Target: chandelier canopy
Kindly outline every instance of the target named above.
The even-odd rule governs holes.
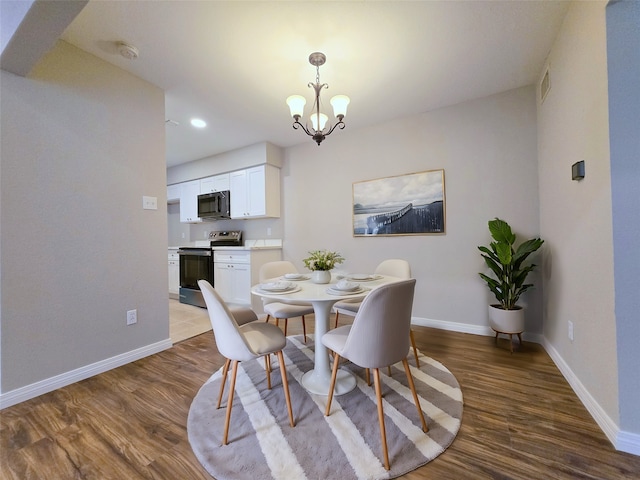
[[[315,52],[310,54],[308,62],[316,67],[316,79],[315,83],[309,82],[308,87],[313,87],[315,95],[312,111],[310,118],[312,125],[310,128],[300,123],[300,119],[303,115],[304,107],[306,103],[306,99],[300,95],[292,95],[288,97],[286,101],[289,107],[294,121],[293,126],[294,130],[300,128],[315,141],[318,145],[339,126],[342,130],[346,126],[343,120],[346,115],[347,107],[350,101],[349,97],[342,95],[337,95],[329,99],[334,111],[334,115],[338,121],[332,126],[327,126],[328,116],[320,112],[320,91],[324,88],[328,88],[328,84],[321,84],[319,76],[319,67],[326,62],[326,56],[320,52]]]

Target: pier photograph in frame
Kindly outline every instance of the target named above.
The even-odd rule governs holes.
[[[353,236],[425,235],[445,233],[445,200],[444,169],[439,169],[353,183]]]

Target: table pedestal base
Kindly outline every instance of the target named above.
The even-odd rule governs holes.
[[[328,396],[331,377],[321,373],[317,370],[312,370],[305,373],[302,377],[301,383],[307,391],[314,394]],[[334,392],[334,396],[342,395],[351,392],[356,386],[356,379],[353,374],[345,370],[339,369],[337,373],[337,377]]]

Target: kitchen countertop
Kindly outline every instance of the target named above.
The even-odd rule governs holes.
[[[254,240],[246,239],[243,246],[215,246],[211,248],[214,250],[259,250],[282,249],[282,239],[260,239]],[[181,247],[191,247],[208,246],[208,241],[197,241],[195,242],[189,242],[176,247],[174,246],[169,246],[168,249],[178,249]]]

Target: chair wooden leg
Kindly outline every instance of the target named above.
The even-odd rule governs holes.
[[[420,368],[418,353],[414,337],[413,332],[414,331],[410,330],[410,339],[413,351],[414,351],[414,355],[416,363],[416,368]]]
[[[305,317],[306,316],[302,315],[302,319],[303,333],[304,343],[306,344],[307,339],[306,332],[306,328]]]
[[[386,439],[386,432],[385,428],[383,407],[382,400],[381,388],[378,368],[374,368],[373,371],[375,387],[377,399],[377,406],[380,429],[382,448],[383,448],[384,464],[385,469],[389,470],[390,468],[388,456],[388,451]]]
[[[333,396],[337,375],[340,357],[337,353],[334,353],[334,362],[332,371],[332,375],[328,394],[326,410],[325,411],[325,416],[329,416],[331,404]]]
[[[267,377],[268,389],[271,389],[271,380],[270,376],[271,370],[270,358],[270,354],[268,354],[264,356],[265,362],[265,368]]]
[[[231,361],[227,358],[223,367],[221,384],[219,394],[217,405],[216,409],[219,409],[221,405],[222,398],[227,377],[228,371],[230,364]]]
[[[286,369],[283,354],[280,350],[277,354],[279,362],[283,386],[288,412],[291,427],[295,427],[295,422],[293,416],[291,401],[290,396]]]
[[[233,366],[229,392],[228,399],[223,437],[223,445],[227,445],[228,441],[228,433],[231,415],[232,406],[234,394],[236,377],[237,373],[238,361],[234,359]]]
[[[285,318],[284,320],[285,322],[284,331],[284,335],[287,336],[288,319],[289,318]]]
[[[367,367],[365,370],[366,382],[368,386],[371,386],[370,370]]]
[[[268,323],[270,318],[270,316],[268,313],[267,316],[265,320],[266,323]]]
[[[496,331],[495,340],[496,345],[498,341],[499,332]]]
[[[392,371],[391,366],[388,366],[388,376],[391,377],[392,375]]]
[[[340,312],[336,311],[336,315],[334,328],[337,328],[338,326],[339,313]]]
[[[417,393],[415,389],[415,385],[413,379],[407,359],[403,359],[403,363],[408,380],[409,385],[412,392],[415,404],[422,424],[422,428],[424,432],[428,432],[428,427],[424,418]]]

